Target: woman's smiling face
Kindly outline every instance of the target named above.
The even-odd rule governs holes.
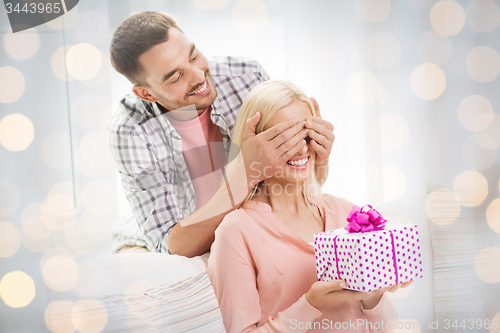
[[[309,177],[311,170],[311,160],[315,158],[315,153],[308,143],[303,148],[303,149],[296,154],[281,168],[275,173],[273,178],[277,180],[296,183],[305,181]],[[278,124],[291,118],[298,118],[301,122],[306,120],[306,118],[312,115],[309,105],[301,101],[296,101],[286,106],[281,108],[277,111],[275,113],[264,127],[264,131]]]

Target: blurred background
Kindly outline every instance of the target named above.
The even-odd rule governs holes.
[[[106,125],[122,96],[130,91],[132,85],[110,67],[108,47],[112,33],[125,17],[144,10],[168,12],[177,19],[181,28],[207,57],[222,55],[250,57],[260,62],[273,79],[289,80],[319,101],[322,116],[334,124],[336,138],[330,161],[330,174],[323,192],[344,197],[360,205],[371,204],[393,223],[416,224],[420,231],[426,276],[409,288],[391,295],[403,323],[419,322],[421,327],[409,326],[395,332],[432,332],[435,320],[466,320],[470,332],[500,332],[500,160],[498,155],[500,144],[500,0],[491,0],[193,0],[81,0],[76,7],[63,16],[44,25],[13,34],[3,5],[0,15],[0,332],[98,332],[106,329],[106,308],[94,305],[103,325],[85,326],[78,315],[81,305],[67,301],[66,313],[54,310],[54,298],[72,292],[88,300],[114,285],[96,258],[110,253],[112,224],[128,208],[107,144]],[[56,318],[66,324],[55,326]]]

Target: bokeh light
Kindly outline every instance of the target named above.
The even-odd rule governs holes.
[[[75,102],[73,104],[73,112],[74,110],[76,124],[83,129],[90,130],[97,129],[101,127],[101,118],[106,109],[109,105],[100,94],[92,93],[85,93],[76,98]]]
[[[497,157],[497,153],[496,149],[487,149],[481,146],[477,141],[474,135],[470,135],[472,136],[467,137],[463,143],[461,149],[461,153],[462,159],[467,166],[472,169],[477,170],[483,170],[487,169],[492,166],[495,161]]]
[[[118,108],[118,105],[114,104],[114,105],[109,106],[101,113],[100,122],[100,128],[103,130],[107,130],[107,128],[110,122],[111,118],[114,113]]]
[[[90,79],[82,81],[81,82],[85,85],[92,88],[99,87],[103,86],[107,84],[110,78],[111,71],[115,70],[111,68],[111,64],[109,60],[102,53],[101,55],[102,61],[102,65],[100,69],[95,76]]]
[[[495,283],[500,282],[500,248],[496,247],[489,247],[480,251],[475,260],[475,268],[477,276],[482,280],[487,283]]]
[[[474,207],[480,205],[484,201],[488,194],[488,184],[486,178],[482,174],[477,171],[473,170],[469,170],[461,173],[457,176],[453,184],[453,188],[454,192],[458,195],[461,204],[467,207]]]
[[[349,76],[345,83],[346,95],[350,103],[355,106],[360,107],[367,107],[371,106],[380,99],[382,89],[379,80],[372,74],[368,72],[363,71],[359,71],[354,73]]]
[[[4,258],[13,256],[17,252],[21,245],[21,239],[19,230],[11,223],[6,221],[0,221],[0,258]]]
[[[108,317],[106,309],[103,304],[96,300],[83,300],[78,302],[72,307],[71,316],[74,327],[81,333],[98,333],[102,331],[106,326],[108,321]]]
[[[488,46],[480,46],[471,50],[467,57],[466,62],[467,71],[470,76],[475,80],[479,82],[491,82],[497,77],[500,72],[500,56],[495,50]]]
[[[38,203],[34,203],[26,207],[23,212],[21,216],[22,225],[22,229],[25,234],[31,238],[36,239],[43,239],[47,238],[53,234],[53,229],[47,227],[42,218],[42,204]]]
[[[491,32],[496,29],[500,22],[500,10],[493,0],[474,0],[469,3],[466,9],[467,24],[475,31],[478,32]]]
[[[412,72],[411,77],[411,86],[414,93],[420,98],[426,100],[431,100],[436,98],[440,96],[443,92],[446,87],[446,76],[444,71],[440,67],[435,64],[430,63],[420,65]]]
[[[482,131],[474,133],[477,142],[482,146],[487,149],[494,149],[500,147],[500,116],[496,113],[491,113],[489,114],[484,114],[479,117],[477,123],[477,127],[481,128],[485,126],[489,121],[489,125]]]
[[[88,235],[85,231],[83,224],[89,220],[84,218],[80,219],[69,228],[65,231],[65,237],[68,247],[77,253],[82,254],[90,253],[97,249],[101,242],[99,238],[94,236]],[[107,235],[109,236],[109,232]]]
[[[71,316],[74,303],[69,301],[55,301],[50,303],[45,312],[45,321],[48,327],[52,332],[57,333],[73,333],[75,330]]]
[[[100,52],[94,45],[87,43],[81,43],[71,47],[67,53],[66,58],[66,67],[69,73],[78,80],[88,80],[93,78],[100,71],[102,64],[102,57]]]
[[[47,258],[45,262],[42,265],[42,272],[45,283],[52,289],[56,291],[66,291],[71,289],[76,283],[78,281],[79,275],[78,267],[73,257],[65,254],[57,254]]]
[[[13,214],[17,209],[20,203],[20,197],[19,192],[16,186],[10,182],[6,180],[0,180],[0,217],[5,216],[9,216]]]
[[[63,15],[46,23],[46,25],[55,30],[65,29],[69,29],[73,27],[74,24],[78,21],[79,17],[79,15],[78,6],[74,6],[72,9]]]
[[[82,204],[85,209],[89,212],[94,215],[105,215],[113,213],[116,206],[116,191],[112,184],[106,180],[100,179],[95,180],[91,181],[85,185],[82,191]]]
[[[500,198],[497,198],[491,202],[487,209],[486,214],[487,223],[491,229],[498,233],[500,233]]]
[[[455,35],[459,33],[462,29],[466,22],[465,11],[462,6],[458,3],[454,1],[448,0],[438,2],[434,5],[430,13],[430,18],[432,26],[437,32],[446,35]]]
[[[70,138],[68,134],[63,132],[59,132],[50,134],[43,142],[41,147],[41,151],[42,157],[46,165],[55,170],[63,170],[71,167],[71,162],[72,160],[71,155]]]
[[[97,177],[102,175],[107,171],[111,164],[111,159],[108,146],[106,133],[100,130],[87,133],[81,141],[79,146],[76,151],[75,158],[75,164],[78,171],[88,177]]]
[[[22,244],[29,250],[34,253],[42,253],[53,247],[56,241],[56,239],[55,235],[52,235],[46,238],[40,239],[31,238],[22,231],[21,236]]]
[[[104,288],[106,284],[106,277],[104,269],[100,265],[94,261],[90,260],[85,260],[78,263],[77,266],[78,266],[79,278],[77,282],[73,288],[76,292],[82,296],[87,297],[97,296]]]
[[[222,10],[227,5],[228,1],[229,0],[193,0],[195,7],[199,10]]]
[[[398,61],[400,57],[401,53],[401,47],[398,39],[391,34],[386,32],[380,32],[382,33],[377,33],[371,36],[366,43],[365,50],[368,61],[373,65],[378,68],[389,68],[395,65]]]
[[[424,63],[433,63],[442,66],[448,61],[452,54],[452,45],[451,41],[447,36],[437,33],[434,31],[428,31],[422,35],[419,39],[417,43],[417,53],[420,59]]]
[[[80,14],[79,18],[74,27],[75,36],[76,36],[79,42],[86,43],[90,43],[93,45],[100,45],[104,43],[108,42],[109,38],[108,34],[102,33],[110,30],[108,18],[105,14],[100,11],[94,10],[89,10]]]
[[[459,197],[452,191],[445,188],[432,190],[427,196],[425,207],[428,218],[434,223],[441,225],[451,224],[457,219],[460,214],[461,210],[461,206]]]
[[[492,325],[489,330],[490,333],[500,333],[500,325],[497,325],[496,327]],[[500,322],[500,311],[498,314],[497,312],[493,318],[492,317],[492,322],[496,322],[496,323]]]
[[[232,21],[235,27],[241,32],[248,34],[254,34],[262,31],[267,24],[268,20],[268,12],[267,7],[264,3],[259,0],[239,0],[234,6],[231,13]]]
[[[96,240],[100,240],[109,239],[114,222],[107,215],[99,216],[95,216],[86,211],[82,215],[81,220],[78,224],[86,235]]]
[[[68,228],[73,224],[76,219],[76,212],[73,199],[69,196],[65,194],[61,193],[55,193],[53,194],[49,194],[47,198],[43,203],[41,208],[42,218],[47,227],[53,230],[64,230]]]
[[[405,193],[407,184],[405,174],[401,170],[394,166],[390,165],[386,165],[382,167],[382,175],[383,179],[382,190],[382,198],[384,202],[392,202],[398,200]]]
[[[376,1],[368,0],[355,0],[354,4],[355,12],[359,19],[365,22],[383,22],[389,15],[391,11],[391,7],[390,0],[380,0]]]
[[[67,53],[71,46],[67,46],[58,48],[54,53],[51,59],[51,65],[52,71],[56,77],[62,81],[66,82],[66,81],[70,82],[76,79],[67,71],[66,66],[66,57]]]
[[[390,114],[382,116],[379,122],[380,143],[382,148],[388,150],[397,150],[401,148],[408,142],[409,138],[409,125],[403,118],[398,115],[394,114]]]
[[[10,28],[5,34],[4,41],[5,50],[10,57],[16,60],[26,60],[32,58],[36,54],[40,47],[40,37],[38,32],[35,28],[31,28],[14,34]]]
[[[0,103],[12,103],[17,101],[23,94],[25,90],[25,82],[23,74],[15,68],[10,66],[0,67]],[[0,129],[0,133],[2,132]]]
[[[35,284],[33,279],[29,275],[22,271],[14,271],[6,274],[0,281],[0,296],[7,305],[13,308],[19,308],[26,307],[34,298],[36,294]]]
[[[34,128],[31,120],[23,114],[16,113],[5,116],[0,122],[0,144],[8,150],[13,151],[21,151],[26,149],[30,145],[34,138]]]
[[[490,101],[483,96],[479,95],[472,95],[463,99],[458,108],[458,115],[461,125],[465,128],[470,131],[476,132],[481,131],[487,128],[490,124],[493,119],[493,107]],[[485,118],[481,116],[486,115]]]

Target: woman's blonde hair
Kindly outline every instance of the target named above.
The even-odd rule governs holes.
[[[307,105],[312,115],[316,117],[316,110],[310,99],[299,89],[291,83],[286,81],[271,80],[263,83],[254,88],[245,99],[241,107],[236,124],[232,140],[232,147],[229,160],[233,160],[239,153],[239,149],[242,145],[243,141],[243,135],[246,121],[254,116],[259,111],[261,115],[260,121],[256,127],[256,134],[261,133],[274,114],[280,109],[298,101],[303,102]],[[308,178],[303,185],[302,190],[306,203],[313,213],[317,216],[317,211],[313,205],[318,205],[324,208],[331,209],[329,205],[323,197],[321,193],[321,187],[316,178],[315,171],[315,158],[311,156],[309,162],[312,170]],[[247,197],[244,203],[252,198],[260,184],[257,184]]]

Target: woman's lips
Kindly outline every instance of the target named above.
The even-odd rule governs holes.
[[[307,157],[299,159],[295,159],[287,161],[287,166],[295,170],[302,170],[306,169],[308,165],[309,158],[307,155]]]

